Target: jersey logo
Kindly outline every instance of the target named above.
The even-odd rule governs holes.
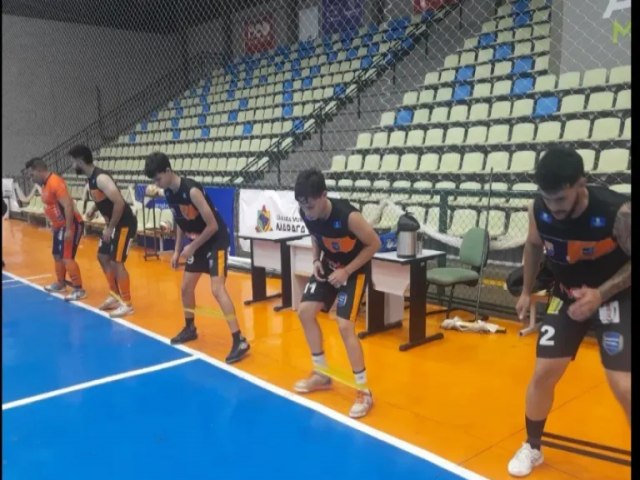
[[[339,252],[340,250],[340,246],[339,242],[332,242],[331,244],[333,252]]]
[[[547,255],[552,256],[554,255],[554,245],[553,243],[548,241],[544,241],[544,248],[546,252]]]
[[[592,217],[590,221],[590,226],[596,228],[600,228],[605,227],[606,223],[605,217],[601,217],[597,216],[596,217]]]
[[[540,214],[540,218],[543,222],[548,223],[552,223],[552,217],[549,213],[542,211]]]
[[[583,248],[582,252],[583,256],[592,256],[595,252],[595,248],[593,247],[585,247],[587,248]]]
[[[608,331],[603,334],[602,340],[602,344],[605,351],[611,356],[615,355],[619,353],[623,350],[624,345],[624,341],[623,337],[620,333],[616,332]]]
[[[346,305],[348,298],[347,293],[345,292],[340,292],[337,299],[337,304],[339,307],[343,307]]]
[[[185,191],[183,194],[183,199],[187,200],[185,199],[187,199],[187,195]]]
[[[335,220],[333,224],[333,228],[338,229],[342,227],[342,225],[340,221],[341,220]]]

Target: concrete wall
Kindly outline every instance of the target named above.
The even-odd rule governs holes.
[[[101,88],[103,112],[111,109],[141,90],[150,83],[179,65],[181,55],[179,43],[170,37],[12,16],[2,14],[2,164],[3,176],[18,173],[28,158],[45,153],[97,119],[96,85]]]

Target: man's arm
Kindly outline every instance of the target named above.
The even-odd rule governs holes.
[[[523,276],[523,282],[522,295],[531,295],[536,276],[538,275],[543,254],[543,243],[538,232],[534,217],[533,208],[533,202],[531,202],[528,209],[529,219],[529,225],[527,237],[524,245]]]
[[[125,203],[123,196],[112,179],[107,174],[101,174],[96,178],[98,187],[114,205],[111,217],[107,228],[113,231],[120,220],[124,211]]]
[[[345,267],[346,272],[350,275],[359,269],[372,259],[375,254],[381,247],[381,242],[378,235],[372,227],[364,218],[360,212],[352,212],[348,218],[348,226],[350,231],[363,243],[364,247],[360,253]]]
[[[190,190],[190,196],[191,200],[200,214],[203,218],[206,224],[206,226],[202,233],[190,244],[195,251],[197,249],[214,235],[215,235],[219,228],[212,210],[206,200],[203,193],[195,187]]]
[[[311,235],[311,239],[313,260],[314,264],[316,260],[320,261],[321,259],[321,250],[319,246],[315,237]]]
[[[180,255],[180,254],[182,250],[182,246],[184,234],[182,230],[179,225],[176,225],[176,235],[174,251],[175,254]]]
[[[627,202],[621,206],[617,214],[613,230],[613,234],[622,250],[629,256],[631,256],[631,203]],[[629,261],[621,268],[608,280],[601,285],[598,289],[603,303],[618,293],[630,287],[631,283],[631,261]]]
[[[60,182],[56,189],[56,198],[58,202],[62,205],[64,211],[66,231],[69,236],[73,228],[74,217],[74,208],[73,201],[67,190],[66,185],[62,182]]]

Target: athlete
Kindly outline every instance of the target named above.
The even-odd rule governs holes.
[[[328,310],[337,298],[337,322],[357,384],[361,387],[358,391],[356,400],[349,413],[352,418],[364,417],[373,406],[372,394],[368,387],[362,347],[355,331],[355,323],[364,292],[369,281],[372,257],[381,248],[379,237],[357,209],[346,200],[328,198],[324,176],[319,170],[311,169],[299,173],[295,187],[295,197],[299,204],[301,217],[311,235],[313,255],[313,274],[306,285],[298,312],[311,353],[313,366],[327,368],[323,347],[322,333],[316,318],[320,310]],[[299,393],[306,393],[331,388],[331,378],[315,371],[309,377],[296,383],[293,389]]]
[[[124,264],[128,255],[129,248],[137,232],[137,220],[130,207],[125,201],[115,182],[110,174],[94,165],[91,149],[84,145],[76,145],[68,152],[74,161],[77,175],[84,175],[88,176],[88,189],[94,204],[85,214],[86,220],[92,220],[98,211],[102,214],[106,225],[101,236],[98,251],[98,260],[106,277],[110,291],[116,295],[110,295],[98,308],[106,311],[111,310],[110,317],[121,317],[135,312],[131,304],[130,283],[130,278]]]
[[[53,239],[52,255],[54,259],[57,281],[45,287],[46,292],[67,293],[66,272],[70,274],[72,291],[63,298],[68,301],[75,301],[86,297],[86,293],[82,286],[81,273],[75,257],[80,240],[83,234],[83,220],[76,208],[73,200],[69,194],[66,184],[62,177],[48,170],[46,163],[41,158],[35,157],[28,161],[25,166],[33,182],[42,187],[41,196],[44,208],[44,212],[52,227]]]
[[[535,179],[540,191],[529,208],[529,230],[524,249],[524,281],[522,293],[516,305],[517,314],[523,319],[529,309],[532,288],[543,253],[555,281],[553,295],[538,337],[534,374],[527,389],[525,419],[527,439],[508,464],[508,472],[514,476],[525,476],[542,463],[541,440],[546,420],[552,406],[555,387],[574,357],[587,331],[592,327],[599,342],[601,359],[610,387],[631,422],[631,206],[629,198],[605,187],[586,185],[582,156],[572,149],[552,148],[540,159],[535,172]]]
[[[239,361],[249,353],[250,345],[240,331],[232,301],[225,287],[227,272],[228,249],[230,245],[230,237],[226,224],[219,213],[205,193],[202,186],[194,180],[177,175],[171,168],[168,157],[163,153],[155,152],[146,158],[145,173],[159,188],[163,189],[167,202],[173,213],[177,226],[176,244],[171,266],[177,269],[180,256],[186,258],[186,265],[181,289],[183,308],[188,309],[195,309],[195,287],[202,273],[209,274],[211,281],[211,290],[227,320],[232,336],[232,348],[226,359],[227,364]],[[197,339],[197,333],[193,313],[185,311],[185,328],[171,340],[171,344],[180,344]],[[182,249],[184,236],[192,241]]]

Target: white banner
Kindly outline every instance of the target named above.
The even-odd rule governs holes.
[[[318,6],[314,6],[299,11],[299,41],[305,41],[314,39],[318,37],[319,23]]]
[[[2,196],[6,202],[9,198],[8,204],[9,210],[14,211],[19,211],[20,209],[17,198],[14,188],[14,180],[10,178],[2,178]]]
[[[293,191],[253,190],[243,190],[239,194],[239,226],[238,230],[240,235],[259,232],[278,231],[295,233],[299,232],[306,233],[306,228],[299,214],[299,206],[295,199]],[[240,240],[240,248],[245,251],[249,251],[249,240]]]

